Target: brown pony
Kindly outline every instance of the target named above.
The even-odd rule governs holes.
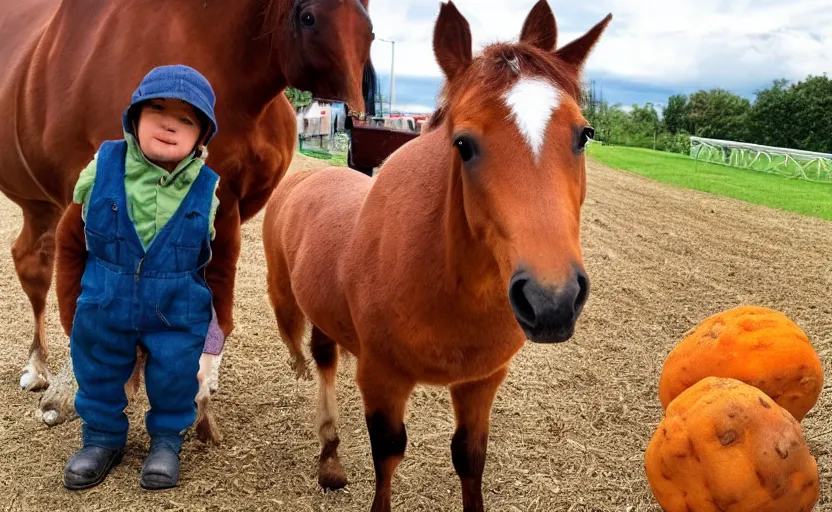
[[[365,0],[243,0],[223,1],[139,0],[107,2],[99,0],[0,0],[0,70],[0,190],[23,209],[24,226],[11,251],[20,281],[32,305],[35,321],[34,337],[20,386],[29,390],[48,387],[45,304],[53,273],[56,227],[65,209],[64,229],[80,229],[80,208],[68,208],[78,175],[103,140],[121,138],[121,112],[129,104],[131,92],[150,69],[163,64],[187,64],[199,70],[211,81],[217,95],[218,135],[211,144],[208,164],[221,175],[213,257],[206,278],[213,291],[219,323],[226,336],[233,331],[232,307],[236,264],[240,249],[240,225],[260,211],[291,162],[296,136],[295,113],[282,91],[289,84],[322,97],[346,101],[353,110],[363,112],[362,71],[368,61],[373,34]],[[68,256],[58,268],[58,294],[64,330],[70,330],[84,262]],[[65,235],[66,244],[83,245],[83,232]],[[50,416],[53,423],[70,411],[63,410]],[[72,401],[64,399],[61,403],[71,409]]]
[[[518,44],[493,44],[473,59],[469,25],[452,2],[442,5],[434,30],[434,52],[446,77],[442,104],[431,129],[395,152],[372,178],[348,169],[332,168],[290,176],[277,187],[266,208],[263,237],[268,267],[268,290],[280,332],[300,374],[306,364],[300,347],[306,320],[312,323],[311,350],[320,377],[316,426],[322,449],[319,460],[319,484],[327,489],[345,486],[347,479],[339,460],[335,379],[340,348],[357,357],[357,382],[363,401],[377,480],[372,512],[391,511],[391,478],[405,451],[407,435],[403,420],[409,395],[416,384],[449,386],[458,427],[451,442],[452,462],[461,480],[464,511],[483,511],[481,487],[492,402],[514,355],[528,340],[545,343],[569,340],[588,294],[589,283],[583,269],[579,232],[581,206],[585,197],[585,146],[593,132],[580,112],[580,75],[586,58],[610,20],[611,14],[582,37],[556,51],[556,23],[546,0],[539,0],[525,22]]]

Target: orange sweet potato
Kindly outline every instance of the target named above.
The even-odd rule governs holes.
[[[819,482],[816,462],[809,452],[799,424],[791,415],[758,389],[731,378],[706,377],[683,392],[670,403],[648,446],[645,456],[645,465],[648,482],[660,506],[667,512],[753,512],[808,512],[814,507],[819,495]]]
[[[727,377],[737,379],[760,389],[800,421],[815,404],[823,387],[823,374],[820,359],[804,331],[782,313],[767,308],[755,306],[741,306],[712,316],[706,319],[688,336],[675,347],[666,358],[659,382],[659,397],[664,409],[680,393],[706,376]]]

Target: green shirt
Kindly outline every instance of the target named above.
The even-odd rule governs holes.
[[[187,157],[170,173],[151,162],[145,157],[135,140],[130,134],[124,133],[128,148],[125,161],[125,187],[129,216],[143,245],[147,248],[157,233],[174,214],[185,197],[204,164],[204,159],[196,157],[193,153]],[[74,190],[73,202],[83,204],[82,217],[86,222],[87,209],[96,174],[96,156],[80,174]],[[217,197],[215,188],[212,200],[209,222],[210,237],[213,241],[215,235],[214,222],[219,201]]]

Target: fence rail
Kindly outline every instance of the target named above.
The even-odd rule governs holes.
[[[775,174],[791,178],[817,182],[832,183],[832,154],[799,150],[691,136],[690,156],[699,161]]]

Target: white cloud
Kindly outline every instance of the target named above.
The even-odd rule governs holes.
[[[778,78],[796,80],[832,70],[832,0],[599,0],[581,4],[556,0],[550,0],[558,21],[560,46],[582,34],[610,11],[614,19],[587,63],[588,75],[675,88],[696,87],[755,88]],[[433,24],[439,11],[440,0],[371,0],[370,9],[377,37],[396,40],[396,74],[441,76],[432,51]],[[526,16],[536,0],[454,0],[471,25],[475,51],[492,42],[516,39]],[[390,44],[375,42],[372,59],[381,73],[390,72]]]

